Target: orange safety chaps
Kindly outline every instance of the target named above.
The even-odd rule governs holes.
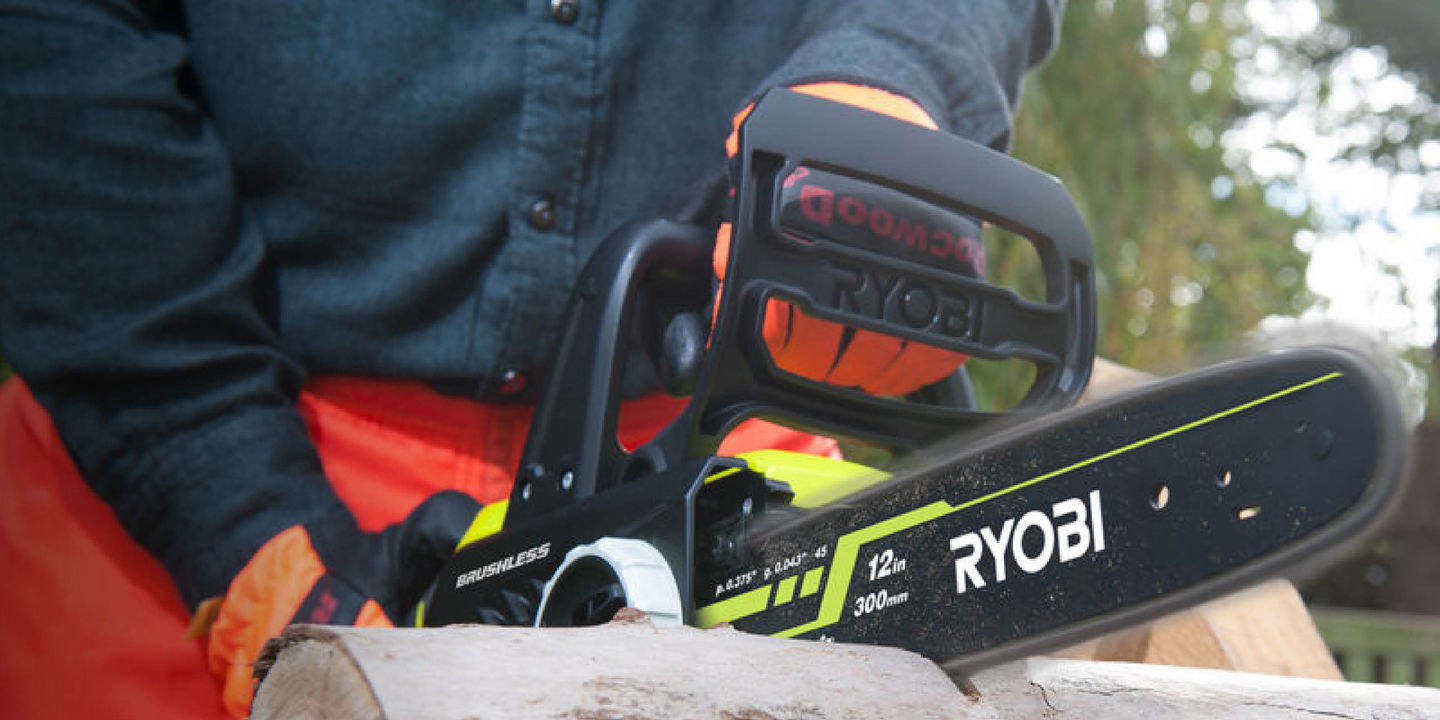
[[[149,718],[225,718],[219,682],[206,669],[203,640],[185,639],[191,618],[161,565],[127,536],[110,511],[80,478],[48,416],[17,377],[0,386],[0,567],[6,574],[0,591],[0,718]],[[420,383],[321,377],[310,382],[298,405],[335,491],[368,531],[399,521],[428,495],[443,489],[461,490],[486,503],[507,498],[530,423],[530,405],[489,405],[442,395]],[[726,439],[722,454],[772,447],[838,457],[834,442],[754,420],[744,423]],[[651,436],[679,412],[684,400],[654,395],[628,403],[622,412],[621,443],[631,448]]]

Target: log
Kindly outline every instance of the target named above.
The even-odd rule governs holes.
[[[1122,630],[1055,653],[1061,657],[1106,661],[1119,661],[1241,671],[1327,680],[1341,680],[1343,676],[1292,583],[1286,580],[1276,580],[1160,619],[1149,624]]]
[[[483,720],[491,718],[601,720],[715,719],[732,720],[814,720],[818,718],[1016,718],[1099,717],[1123,719],[1242,717],[1272,720],[1299,718],[1434,718],[1440,711],[1440,690],[1324,681],[1222,671],[1038,657],[986,671],[965,683],[966,693],[933,664],[915,654],[891,648],[787,640],[748,635],[730,629],[658,628],[627,613],[627,620],[593,628],[526,628],[469,626],[422,630],[294,626],[266,649],[252,717],[256,720],[324,718],[328,720]]]
[[[1139,386],[1156,379],[1155,375],[1098,357],[1093,361],[1091,377],[1085,389],[1077,400],[1077,405],[1084,405]]]
[[[786,718],[853,717],[953,718],[964,697],[939,668],[918,655],[892,648],[771,639],[727,629],[704,631],[688,627],[657,628],[636,611],[626,611],[617,622],[591,628],[541,628],[458,626],[434,629],[383,629],[295,626],[267,648],[256,670],[261,677],[251,714],[257,720],[276,718],[479,720],[486,718],[572,718],[576,720],[638,720],[672,718],[763,720]]]
[[[1250,720],[1283,720],[1320,718],[1410,720],[1440,717],[1440,690],[1431,688],[1344,682],[1227,671],[1115,662],[1101,662],[1056,658],[1033,658],[983,672],[973,679],[990,711],[1004,718],[1102,718],[1120,720],[1205,720],[1234,717]]]

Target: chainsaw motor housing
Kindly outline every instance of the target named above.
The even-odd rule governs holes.
[[[981,145],[842,104],[778,89],[765,94],[740,130],[734,178],[733,230],[724,288],[712,312],[714,226],[668,219],[632,222],[617,229],[596,251],[578,279],[502,522],[484,513],[434,587],[420,615],[425,625],[471,622],[529,625],[541,619],[561,577],[574,566],[595,568],[596,585],[616,585],[627,565],[594,548],[622,539],[647,545],[672,575],[683,620],[694,621],[697,562],[708,563],[704,576],[743,555],[746,519],[786,505],[793,496],[781,481],[750,470],[742,460],[713,457],[723,436],[744,418],[762,417],[822,434],[842,435],[898,449],[920,446],[1003,415],[1025,415],[1070,405],[1086,385],[1094,353],[1095,303],[1090,236],[1059,180]],[[877,397],[792,375],[775,366],[762,337],[764,307],[772,297],[789,301],[815,317],[989,359],[1020,358],[1036,365],[1035,381],[1021,404],[1003,414]],[[662,337],[648,348],[666,386],[690,393],[681,416],[646,445],[628,452],[615,440],[623,370],[635,336]],[[983,247],[953,229],[962,217],[995,224],[1033,242],[1045,272],[1045,300],[1031,301],[981,278]]]

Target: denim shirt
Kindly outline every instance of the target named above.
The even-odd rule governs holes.
[[[1058,32],[1059,0],[857,2],[537,0],[354,1],[350,0],[0,0],[0,349],[48,409],[81,473],[133,537],[166,564],[188,604],[219,593],[258,545],[288,525],[340,510],[293,406],[306,373],[417,378],[491,398],[542,367],[575,277],[597,243],[624,220],[673,213],[724,166],[724,141],[733,114],[769,86],[845,79],[913,97],[948,131],[1003,148],[1022,74],[1049,51]]]

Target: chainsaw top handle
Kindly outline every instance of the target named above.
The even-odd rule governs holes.
[[[613,232],[582,271],[530,432],[509,509],[510,521],[544,513],[635,478],[714,453],[724,435],[743,418],[760,416],[823,433],[856,437],[898,449],[922,445],[1002,413],[912,403],[802,378],[776,367],[762,335],[765,307],[771,298],[789,301],[815,317],[991,360],[1023,358],[1037,369],[1031,390],[1009,413],[1069,405],[1088,381],[1094,351],[1095,313],[1092,254],[1088,232],[1061,182],[1049,175],[975,143],[871,112],[785,90],[771,90],[757,104],[740,131],[730,255],[707,346],[703,323],[711,296],[712,227],[667,220],[629,223]],[[896,252],[890,233],[825,232],[794,188],[800,176],[824,185],[849,203],[883,208],[892,222],[936,220],[958,212],[1026,237],[1041,259],[1047,283],[1044,302],[1032,302],[924,253]],[[621,375],[635,333],[645,338],[666,386],[692,394],[684,412],[651,442],[630,455],[616,441]],[[959,244],[945,244],[959,260]]]

